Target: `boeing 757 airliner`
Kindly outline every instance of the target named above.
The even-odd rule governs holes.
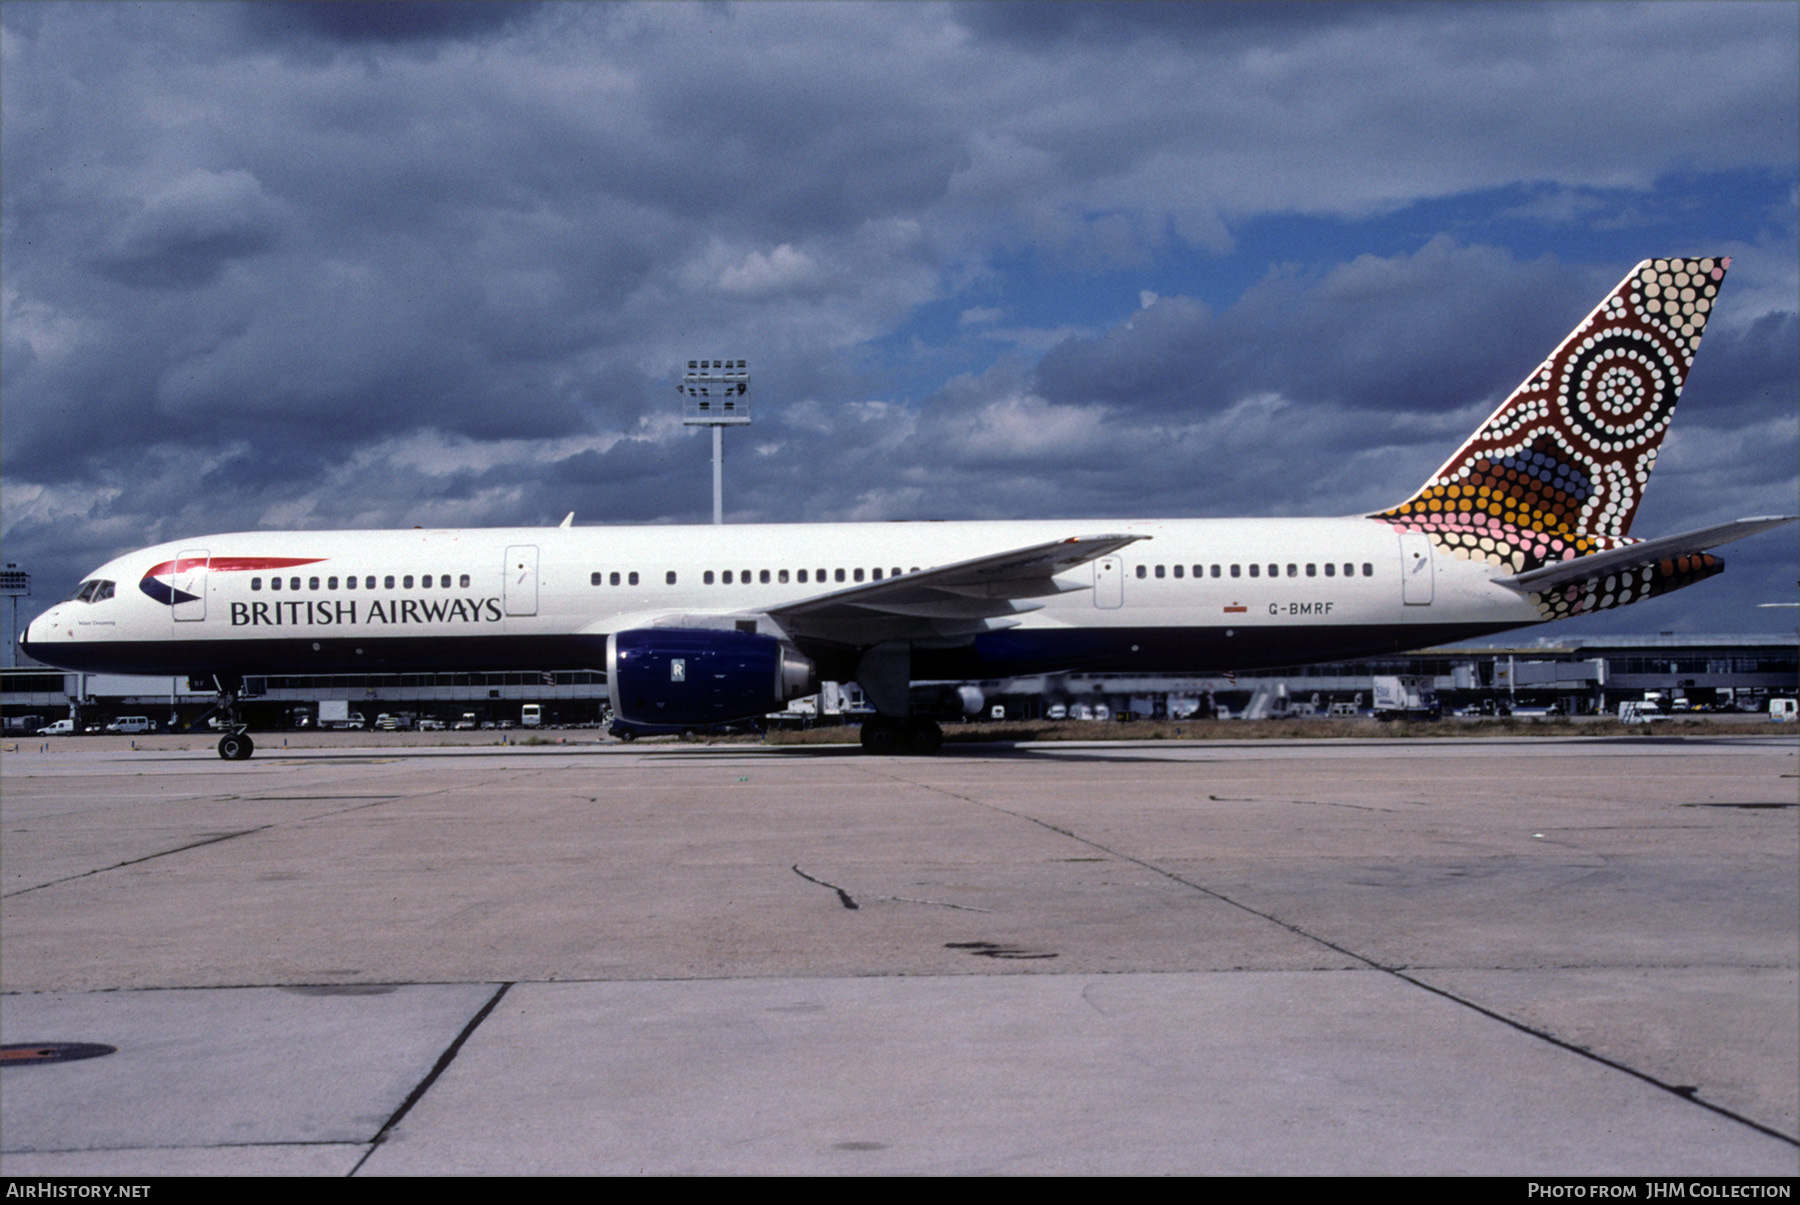
[[[228,760],[251,756],[235,707],[244,674],[584,668],[605,670],[614,714],[636,722],[703,725],[760,715],[817,690],[820,679],[858,682],[878,712],[861,728],[867,750],[934,752],[943,737],[935,722],[908,714],[911,680],[962,680],[1058,671],[1216,672],[1360,657],[1458,640],[1628,604],[1701,581],[1724,568],[1708,549],[1794,520],[1759,517],[1645,541],[1627,534],[1730,261],[1702,257],[1641,262],[1414,495],[1387,511],[1345,518],[1068,520],[666,527],[260,532],[208,535],[152,547],[112,560],[27,627],[21,646],[33,659],[72,670],[212,677],[235,727],[218,744]]]

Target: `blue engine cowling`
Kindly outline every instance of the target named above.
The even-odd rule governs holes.
[[[614,715],[629,721],[650,724],[722,724],[781,710],[788,701],[819,690],[813,663],[774,637],[725,629],[635,629],[609,635],[607,642],[608,691]]]

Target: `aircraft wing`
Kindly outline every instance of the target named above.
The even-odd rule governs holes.
[[[1495,579],[1498,584],[1519,590],[1536,592],[1571,583],[1591,580],[1602,575],[1654,564],[1663,560],[1699,552],[1795,521],[1799,516],[1764,516],[1743,519],[1685,533],[1648,540],[1543,566],[1517,575]]]
[[[1124,534],[1083,535],[1015,549],[847,588],[768,608],[765,613],[792,636],[855,645],[869,645],[895,640],[929,641],[965,639],[981,632],[1012,626],[1020,615],[1043,607],[1029,600],[1092,587],[1056,582],[1056,575],[1107,555],[1147,536]]]

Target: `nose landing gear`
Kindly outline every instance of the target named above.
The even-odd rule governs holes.
[[[233,761],[249,759],[254,751],[254,743],[247,733],[247,725],[243,722],[239,713],[239,695],[243,679],[237,675],[214,675],[213,679],[218,692],[218,703],[189,726],[189,730],[217,714],[224,714],[228,730],[218,743],[219,757]]]

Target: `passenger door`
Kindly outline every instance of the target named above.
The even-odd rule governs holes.
[[[171,579],[173,620],[180,622],[204,621],[206,615],[206,597],[208,580],[209,550],[182,550],[178,555]]]
[[[1094,561],[1094,603],[1097,608],[1114,609],[1122,607],[1124,578],[1121,558],[1114,556],[1105,556]]]
[[[538,610],[538,560],[539,550],[537,546],[509,546],[506,550],[503,592],[505,614],[510,617],[536,615]]]
[[[1401,551],[1401,564],[1403,587],[1403,602],[1408,605],[1429,605],[1434,599],[1434,573],[1432,545],[1428,536],[1419,532],[1400,532],[1399,536]]]

